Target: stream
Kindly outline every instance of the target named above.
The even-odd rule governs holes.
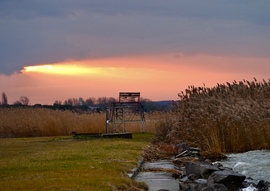
[[[227,155],[228,159],[220,162],[224,165],[223,166],[232,168],[235,171],[239,173],[243,174],[247,177],[251,177],[253,179],[257,182],[261,180],[264,180],[270,182],[270,151],[268,150],[254,150],[256,151],[251,151],[243,153],[235,154],[231,154]]]

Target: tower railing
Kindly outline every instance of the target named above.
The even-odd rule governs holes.
[[[120,92],[119,95],[119,102],[112,102],[110,107],[106,109],[106,132],[107,134],[118,133],[125,133],[127,132],[126,127],[126,123],[131,123],[135,122],[137,123],[141,123],[141,132],[144,132],[144,125],[145,121],[144,114],[144,108],[141,102],[140,101],[140,92]]]

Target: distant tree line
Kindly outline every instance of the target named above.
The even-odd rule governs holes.
[[[110,97],[100,97],[98,98],[90,97],[85,100],[82,98],[70,98],[62,102],[60,100],[56,100],[54,103],[54,105],[64,105],[79,106],[86,105],[91,106],[95,106],[108,107],[112,102],[116,102],[117,100],[116,98]]]
[[[94,97],[90,97],[84,100],[83,98],[69,98],[63,102],[61,100],[57,100],[51,105],[33,104],[35,105],[30,106],[30,99],[26,96],[22,96],[16,101],[12,103],[14,104],[8,104],[8,98],[5,92],[3,92],[2,95],[0,103],[0,107],[41,107],[53,109],[66,110],[74,110],[91,111],[95,111],[99,112],[104,111],[109,107],[111,106],[111,103],[120,101],[116,98],[110,97],[100,97],[96,98]],[[155,111],[160,111],[169,110],[171,107],[171,101],[166,101],[154,102],[151,100],[147,98],[142,98],[141,96],[140,101],[143,105],[146,112]]]
[[[104,110],[112,105],[111,104],[111,103],[120,101],[116,98],[110,97],[100,97],[98,98],[90,97],[85,100],[82,98],[70,98],[64,101],[63,104],[62,103],[61,101],[57,100],[54,103],[54,105],[71,105],[71,106],[76,107],[80,106],[81,107],[86,106],[95,108],[99,108],[100,110]],[[155,111],[159,111],[170,110],[172,107],[172,101],[160,101],[154,102],[151,100],[150,99],[141,97],[139,101],[143,104],[145,112]]]

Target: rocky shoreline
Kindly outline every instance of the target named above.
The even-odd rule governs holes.
[[[201,156],[199,148],[190,147],[187,143],[182,143],[177,145],[177,149],[178,153],[172,157],[168,158],[170,148],[163,149],[168,146],[164,145],[149,150],[152,150],[152,159],[158,161],[158,157],[164,158],[167,154],[167,161],[170,161],[174,164],[175,168],[169,168],[164,167],[148,169],[140,168],[139,170],[143,172],[147,170],[147,171],[151,171],[168,172],[175,179],[179,181],[179,191],[240,191],[238,190],[247,191],[266,191],[270,190],[270,183],[266,181],[262,180],[257,183],[251,178],[233,171],[231,168],[226,168],[221,164],[217,162],[213,162]],[[146,160],[150,160],[151,151],[149,151],[145,154]],[[159,190],[166,190],[164,187]],[[166,153],[162,152],[166,149]]]

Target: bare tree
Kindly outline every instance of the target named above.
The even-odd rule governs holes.
[[[62,101],[60,100],[56,100],[54,103],[54,105],[62,105]]]
[[[0,103],[2,105],[8,105],[8,99],[6,94],[5,93],[4,91],[2,94],[2,101]]]
[[[109,104],[113,102],[117,102],[117,99],[112,97],[108,97],[110,98],[107,98],[107,103]]]
[[[69,105],[76,106],[80,105],[80,103],[79,99],[75,98],[70,98],[64,101],[64,105]]]
[[[96,100],[96,104],[100,107],[104,108],[109,106],[110,104],[110,103],[118,101],[116,100],[118,99],[111,97],[100,97]]]
[[[24,96],[21,96],[19,100],[19,102],[23,105],[29,105],[30,101],[28,97]]]
[[[105,97],[100,97],[96,100],[97,102],[97,104],[107,104],[107,98]]]
[[[90,106],[92,106],[96,104],[96,98],[92,97],[89,97],[89,98],[85,100],[86,104]]]

